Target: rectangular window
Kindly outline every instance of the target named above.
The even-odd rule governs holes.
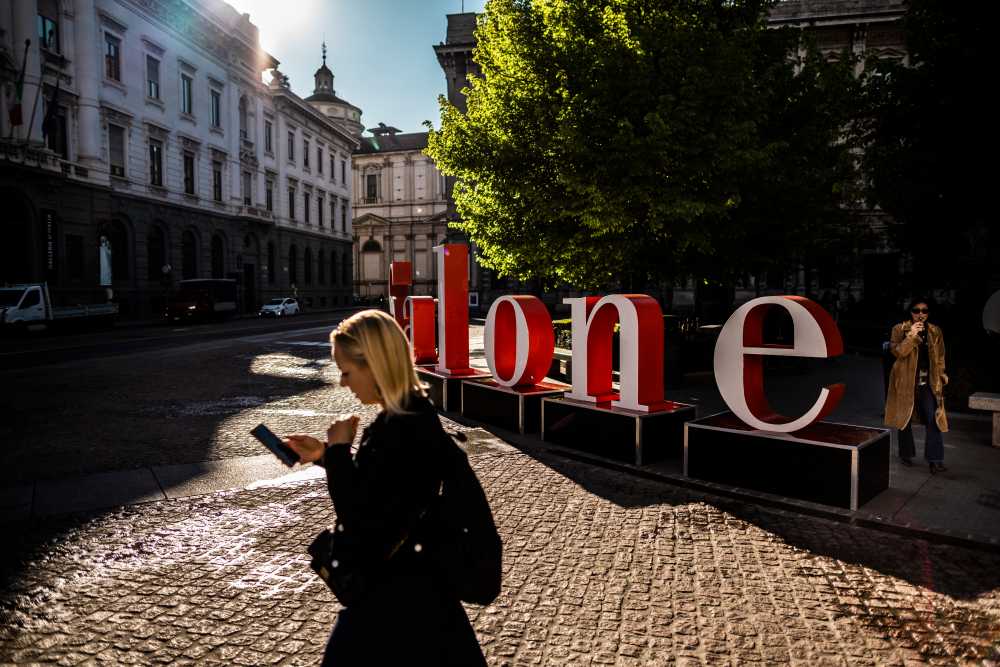
[[[368,174],[366,177],[366,203],[373,203],[377,202],[378,194],[378,174]]]
[[[306,224],[310,223],[310,217],[311,209],[310,205],[311,201],[311,197],[308,192],[304,192],[303,197],[303,202],[304,220]]]
[[[114,125],[109,125],[109,155],[110,171],[112,176],[125,177],[125,132],[124,128]]]
[[[273,210],[273,181],[267,179],[266,183],[265,196],[265,207],[267,211],[272,212]]]
[[[252,206],[252,176],[250,172],[243,172],[242,177],[242,190],[243,202],[245,206]]]
[[[317,165],[317,172],[322,175],[323,171],[323,150],[321,146],[317,146],[317,155],[316,153],[317,159],[316,158]]]
[[[288,215],[290,220],[295,220],[296,216],[295,207],[295,195],[296,193],[294,188],[288,188]]]
[[[321,195],[317,195],[317,223],[319,227],[324,227],[324,197]]]
[[[265,151],[269,153],[273,152],[272,143],[272,125],[271,121],[265,120],[264,125],[264,147]]]
[[[331,181],[336,182],[335,160],[335,156],[331,153],[330,157],[329,166],[329,173]]]
[[[150,178],[150,185],[157,186],[163,187],[163,145],[161,141],[150,139],[149,144]]]
[[[50,51],[57,53],[61,53],[59,38],[58,24],[56,20],[40,14],[37,17],[37,22],[39,42],[42,47]]]
[[[341,220],[342,232],[347,233],[348,201],[345,199],[341,201]]]
[[[341,184],[347,184],[346,177],[346,160],[341,159]]]
[[[330,202],[330,216],[331,230],[335,230],[336,226],[337,197],[331,197]]]
[[[147,56],[146,60],[147,70],[147,97],[154,99],[160,99],[160,88],[159,61],[151,56]]]
[[[221,161],[213,161],[212,165],[213,173],[213,199],[217,202],[221,202],[223,199],[223,181],[222,174],[223,166]]]
[[[184,186],[184,191],[186,194],[193,195],[195,194],[195,159],[192,153],[185,152],[183,156]]]
[[[221,94],[215,90],[211,90],[211,126],[217,128],[221,127]]]
[[[310,164],[310,143],[308,139],[303,139],[303,164],[304,168],[309,168]]]
[[[293,130],[288,133],[288,160],[294,162],[295,160],[295,134]]]
[[[121,81],[121,71],[120,52],[121,40],[109,34],[105,33],[105,77],[111,80],[117,81]]]
[[[56,153],[64,159],[69,159],[67,137],[67,124],[66,120],[65,109],[57,105],[51,114],[46,113],[50,120],[49,124],[46,127],[46,144],[48,148]],[[51,102],[46,101],[46,110]]]
[[[180,109],[183,114],[193,115],[193,81],[190,76],[182,74],[181,77],[181,105]]]

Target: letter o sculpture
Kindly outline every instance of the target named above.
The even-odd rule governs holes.
[[[496,384],[507,387],[535,385],[543,380],[549,370],[554,351],[554,334],[550,315],[541,300],[531,295],[507,295],[493,302],[487,316],[484,335],[484,345],[487,362]]]

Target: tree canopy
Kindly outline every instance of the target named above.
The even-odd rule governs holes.
[[[844,218],[848,186],[855,181],[855,160],[842,131],[851,113],[854,79],[847,57],[833,63],[801,47],[798,31],[766,29],[767,1],[754,0],[489,0],[478,30],[475,56],[483,75],[469,80],[466,114],[441,98],[442,129],[430,133],[428,152],[443,172],[456,177],[455,198],[463,229],[480,249],[481,263],[511,277],[543,277],[592,288],[627,278],[639,283],[691,274],[723,281],[810,254],[829,243]]]
[[[907,43],[907,59],[880,59],[867,64],[863,106],[857,125],[865,149],[863,168],[868,177],[868,200],[888,212],[897,223],[892,229],[895,243],[916,258],[915,288],[970,286],[970,281],[984,280],[984,271],[973,271],[970,260],[982,267],[997,260],[989,256],[988,225],[992,214],[988,196],[993,171],[983,166],[991,156],[984,139],[993,133],[993,108],[984,98],[985,67],[990,60],[986,33],[994,25],[977,12],[968,11],[944,0],[912,0],[904,21]]]

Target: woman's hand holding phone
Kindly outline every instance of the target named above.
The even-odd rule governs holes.
[[[314,462],[322,458],[326,446],[315,437],[303,434],[296,434],[285,437],[284,441],[286,445],[298,454],[302,463],[309,463]]]
[[[283,441],[299,455],[302,463],[314,462],[322,458],[326,445],[313,436],[302,434],[288,435]],[[327,431],[327,438],[330,445],[349,445],[353,442],[357,429],[359,419],[355,414],[346,418],[337,420],[331,424]]]

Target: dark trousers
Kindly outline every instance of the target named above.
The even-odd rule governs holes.
[[[929,384],[923,384],[916,387],[914,411],[919,411],[922,421],[926,426],[926,435],[924,447],[925,460],[929,463],[943,463],[944,453],[943,436],[935,421],[937,402]],[[900,457],[910,459],[914,457],[916,452],[912,429],[912,416],[910,421],[904,429],[899,430],[898,436],[899,452]]]

